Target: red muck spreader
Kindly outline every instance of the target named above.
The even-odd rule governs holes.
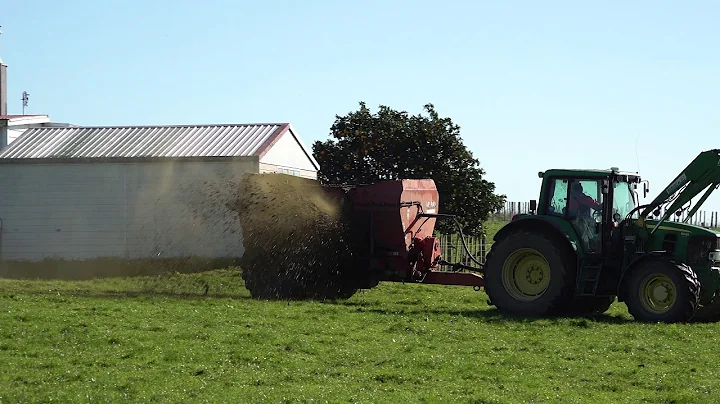
[[[444,260],[440,253],[440,240],[433,235],[437,220],[452,220],[457,223],[455,216],[439,214],[439,195],[433,180],[426,179],[407,180],[385,181],[370,185],[359,186],[349,189],[346,196],[351,206],[353,225],[365,246],[370,270],[377,281],[410,282],[432,284],[474,286],[477,291],[483,286],[483,277],[479,274],[483,267],[468,251],[464,236],[460,233],[464,248],[470,258],[478,267],[469,266],[461,263],[450,263]]]

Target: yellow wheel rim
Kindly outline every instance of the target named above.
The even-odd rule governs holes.
[[[675,285],[667,275],[656,274],[645,278],[640,287],[640,299],[643,306],[649,311],[656,313],[663,313],[672,308],[676,300],[677,295]]]
[[[512,253],[506,260],[503,265],[502,276],[503,286],[513,298],[517,300],[528,301],[534,300],[541,296],[550,284],[550,266],[544,256],[534,249],[528,248],[522,248]]]

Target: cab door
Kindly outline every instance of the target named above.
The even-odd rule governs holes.
[[[569,221],[577,233],[582,247],[588,254],[601,254],[604,226],[602,215],[602,207],[605,202],[603,189],[604,181],[600,179],[581,179],[557,178],[553,180],[548,199],[548,214],[562,217]]]
[[[570,181],[568,189],[568,201],[567,218],[571,223],[578,235],[585,251],[591,254],[601,254],[603,242],[604,224],[602,213],[602,208],[605,202],[604,198],[603,187],[604,181],[596,179],[579,179]]]

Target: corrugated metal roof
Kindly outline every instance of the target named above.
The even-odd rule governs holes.
[[[290,125],[286,123],[275,124],[242,124],[232,125],[172,126],[95,127],[45,128],[30,128],[0,153],[0,159],[63,159],[128,158],[233,157],[260,156],[281,135],[289,129]]]

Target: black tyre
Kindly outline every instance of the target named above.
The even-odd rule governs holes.
[[[605,313],[611,306],[614,302],[616,298],[615,296],[578,296],[563,310],[567,315],[572,316],[586,317],[595,316]]]
[[[491,304],[495,305],[500,311],[517,315],[532,316],[553,314],[569,302],[574,293],[576,266],[573,253],[555,243],[555,239],[539,234],[522,231],[518,231],[493,244],[485,264],[485,290],[489,297]]]
[[[700,284],[694,271],[686,265],[680,263],[676,263],[669,259],[658,258],[640,262],[636,267],[632,268],[626,283],[626,303],[629,312],[636,320],[646,322],[660,322],[673,323],[690,321],[696,313],[699,303]]]

